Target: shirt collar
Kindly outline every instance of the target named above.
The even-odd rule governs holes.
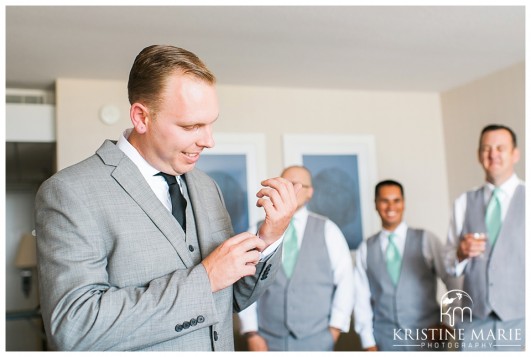
[[[381,233],[384,237],[388,238],[389,234],[393,233],[398,236],[403,238],[406,237],[407,231],[407,224],[403,221],[402,221],[393,232],[383,229],[382,229]]]
[[[293,218],[295,221],[299,221],[304,219],[304,218],[308,216],[308,210],[306,205],[302,207],[294,213]]]
[[[497,187],[501,193],[505,196],[510,197],[514,194],[514,192],[520,183],[519,179],[514,172],[513,175],[501,185]],[[487,182],[485,186],[486,188],[485,192],[485,196],[487,200],[491,197],[492,193],[496,187],[496,186],[489,182]]]
[[[156,175],[159,171],[150,165],[130,143],[127,139],[131,133],[133,129],[129,129],[125,130],[119,138],[117,143],[117,147],[124,152],[125,155],[129,157],[138,168],[143,176],[148,179]]]

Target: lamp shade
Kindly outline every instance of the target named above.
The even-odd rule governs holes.
[[[37,263],[36,246],[36,239],[31,233],[27,233],[22,236],[20,241],[16,258],[15,263],[15,267],[22,269],[28,269],[36,267]]]

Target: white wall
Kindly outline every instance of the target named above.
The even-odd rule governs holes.
[[[257,131],[264,132],[267,136],[268,172],[270,176],[279,174],[282,168],[282,133],[370,134],[375,136],[378,179],[394,178],[403,183],[406,193],[406,218],[410,224],[427,228],[441,235],[445,234],[447,222],[441,219],[446,218],[447,202],[446,174],[439,100],[437,94],[344,91],[223,86],[219,88],[221,108],[221,116],[215,130],[236,132]],[[368,197],[373,197],[372,191]]]
[[[522,158],[515,168],[520,178],[525,179],[525,63],[523,62],[508,68],[441,94],[443,113],[444,133],[446,145],[448,176],[450,199],[454,199],[462,192],[484,182],[484,175],[477,157],[477,151],[480,132],[484,126],[494,123],[507,125],[515,131]]]
[[[28,104],[6,103],[6,142],[55,142],[55,106],[48,104]]]
[[[448,207],[448,194],[440,102],[437,93],[406,93],[345,91],[233,86],[219,85],[221,117],[215,125],[215,132],[246,133],[262,133],[266,134],[267,172],[269,176],[277,176],[283,167],[282,133],[370,134],[375,136],[378,179],[394,178],[402,182],[405,188],[407,205],[406,218],[411,225],[427,228],[442,237],[446,234]],[[56,93],[57,111],[58,169],[64,168],[94,153],[105,138],[117,139],[124,128],[129,127],[126,82],[65,79],[59,79]],[[104,104],[116,104],[122,112],[122,119],[114,126],[105,125],[98,120],[98,111]]]
[[[127,93],[127,83],[122,81],[79,80],[73,79],[58,79],[56,83],[56,110],[57,164],[58,170],[69,166],[94,153],[102,143],[104,139],[111,139],[116,140],[121,132],[121,128],[125,128],[130,124],[129,117]],[[108,104],[114,104],[120,109],[121,119],[114,125],[104,124],[99,118],[99,113],[102,107]]]

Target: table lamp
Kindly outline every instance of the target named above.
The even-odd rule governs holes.
[[[33,271],[37,265],[36,242],[36,237],[29,233],[24,233],[20,241],[15,262],[15,266],[21,270],[22,284],[22,288],[25,298],[29,296],[31,290]]]

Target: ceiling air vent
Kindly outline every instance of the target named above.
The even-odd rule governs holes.
[[[6,103],[13,104],[54,104],[54,94],[51,92],[42,90],[20,89],[6,88]]]

